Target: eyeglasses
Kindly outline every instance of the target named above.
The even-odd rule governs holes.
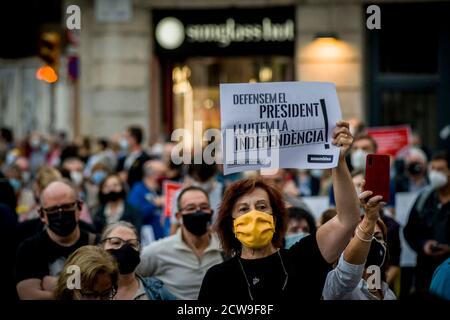
[[[77,201],[74,202],[65,204],[58,206],[54,206],[46,208],[40,208],[41,212],[48,214],[55,214],[60,212],[67,211],[75,209],[79,202]]]
[[[139,251],[140,247],[140,241],[137,239],[133,239],[125,240],[121,238],[117,237],[110,237],[102,240],[102,243],[108,242],[110,246],[114,249],[119,249],[126,243],[130,245],[131,247],[137,251]]]
[[[212,210],[209,204],[203,204],[199,205],[191,204],[193,205],[188,205],[180,210],[180,211],[188,214],[193,213],[194,213],[199,210],[207,213],[211,213]]]
[[[113,287],[109,289],[102,292],[90,291],[80,290],[80,294],[86,299],[91,300],[97,300],[95,299],[104,300],[112,300],[117,293],[117,288]]]

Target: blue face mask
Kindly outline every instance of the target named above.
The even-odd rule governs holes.
[[[15,162],[14,161],[18,158],[17,157],[14,153],[10,152],[9,152],[6,157],[6,162],[7,164],[11,164]]]
[[[50,148],[49,149],[49,145],[47,143],[43,143],[40,148],[43,153],[48,153]]]
[[[99,185],[100,185],[102,181],[106,178],[107,174],[105,171],[101,170],[97,170],[92,174],[91,179],[94,184],[98,186]]]
[[[9,179],[9,182],[10,184],[13,188],[15,193],[16,193],[20,190],[21,186],[21,184],[22,184],[20,180],[16,179]]]
[[[24,182],[24,184],[26,184],[30,181],[31,177],[31,173],[29,171],[26,171],[22,172],[22,179]]]
[[[308,233],[301,232],[294,234],[285,236],[285,249],[289,249],[291,247],[296,243],[306,236],[310,234]]]

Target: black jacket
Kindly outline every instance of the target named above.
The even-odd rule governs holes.
[[[429,240],[435,240],[439,243],[444,244],[450,244],[450,202],[443,204],[440,202],[437,191],[426,191],[421,194],[426,198],[422,199],[420,194],[410,213],[408,221],[404,229],[404,237],[413,250],[417,251],[416,285],[416,289],[420,292],[428,289],[431,281],[432,276],[434,271],[442,262],[448,258],[448,255],[435,257],[426,255],[423,250],[424,243]]]
[[[130,190],[135,183],[140,181],[142,180],[144,175],[143,172],[143,166],[145,162],[152,159],[145,151],[142,151],[141,153],[136,159],[133,163],[128,171],[128,175],[127,182]],[[117,171],[119,172],[125,170],[124,167],[126,159],[126,157],[125,157],[121,159],[120,159],[118,164]]]
[[[136,208],[125,202],[124,212],[119,220],[121,221],[125,221],[129,222],[134,225],[136,229],[137,229],[139,233],[142,225],[142,217],[140,212]],[[96,232],[101,233],[103,229],[107,224],[105,213],[105,206],[103,205],[98,208],[98,209],[93,217],[93,224]]]
[[[408,221],[404,229],[404,235],[406,240],[413,250],[415,250],[419,255],[423,253],[423,246],[427,240],[435,240],[443,244],[450,244],[450,203],[442,204],[439,199],[437,191],[434,191],[428,194],[421,208],[419,208],[420,194],[411,210]]]

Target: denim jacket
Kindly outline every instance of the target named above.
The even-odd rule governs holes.
[[[138,277],[142,282],[144,286],[144,289],[150,301],[151,300],[176,300],[177,298],[169,291],[165,288],[163,282],[160,280],[154,277],[143,277],[138,275]]]

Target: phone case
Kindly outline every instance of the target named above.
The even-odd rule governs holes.
[[[364,190],[369,190],[373,192],[373,196],[378,195],[382,195],[384,203],[389,201],[390,187],[390,159],[389,155],[369,154],[366,158],[366,166],[365,183]]]

